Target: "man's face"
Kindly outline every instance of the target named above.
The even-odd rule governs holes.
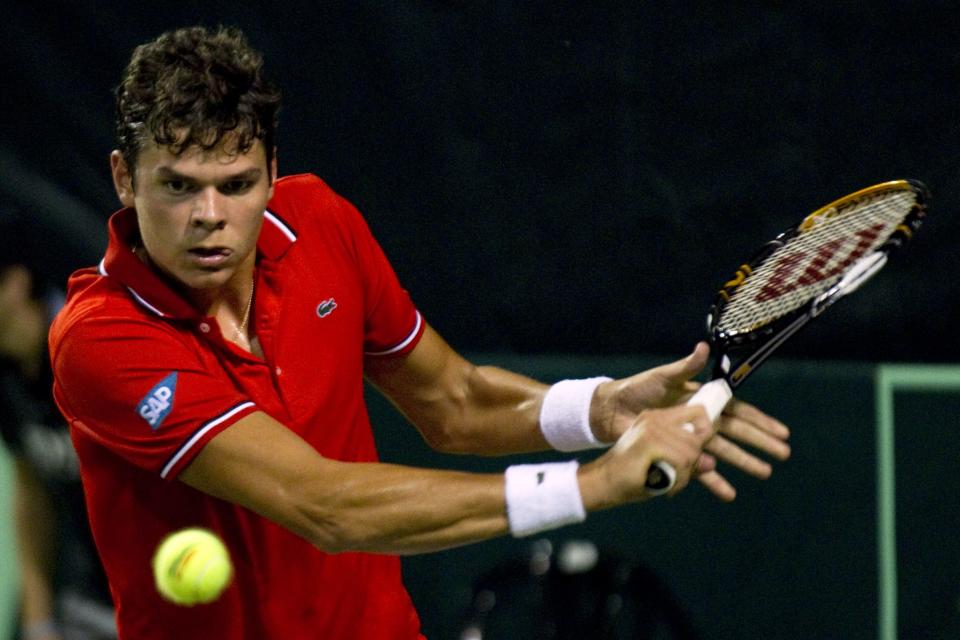
[[[175,156],[168,148],[149,144],[140,151],[137,162],[135,183],[121,154],[115,151],[110,158],[118,197],[124,205],[136,209],[143,247],[156,267],[188,288],[199,292],[223,287],[239,271],[245,279],[255,259],[255,249],[266,205],[272,195],[275,164],[268,168],[262,143],[257,141],[245,154],[229,154],[221,151],[207,152],[192,147]]]

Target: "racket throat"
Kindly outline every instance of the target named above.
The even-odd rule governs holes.
[[[742,383],[750,373],[766,360],[770,355],[801,328],[806,325],[813,316],[804,314],[798,317],[776,334],[767,342],[734,367],[732,362],[725,354],[718,363],[715,377],[726,379],[730,387],[734,389]]]

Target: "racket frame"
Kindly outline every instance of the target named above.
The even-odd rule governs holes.
[[[715,421],[733,395],[733,391],[783,344],[809,322],[846,295],[853,292],[882,269],[889,256],[908,242],[924,220],[930,196],[925,184],[915,180],[895,180],[874,185],[847,195],[816,210],[763,246],[750,261],[741,265],[734,277],[721,288],[707,316],[707,325],[714,365],[711,380],[702,386],[686,404],[703,406],[711,421]],[[735,293],[755,271],[797,235],[813,228],[825,217],[837,215],[859,200],[886,192],[908,190],[915,194],[915,202],[903,220],[879,247],[855,260],[831,287],[798,307],[769,322],[745,332],[729,333],[720,329],[720,318]],[[654,462],[648,471],[647,490],[652,496],[668,492],[675,483],[676,471],[669,463],[660,460]],[[736,362],[730,357],[739,353],[745,354]],[[682,427],[692,431],[693,426],[688,423]]]
[[[736,388],[778,348],[811,320],[821,314],[841,298],[853,292],[874,275],[885,265],[889,256],[908,242],[922,223],[930,197],[926,185],[916,180],[896,180],[878,184],[862,189],[821,207],[762,247],[753,258],[738,269],[734,277],[721,288],[707,316],[708,336],[715,362],[711,379],[724,378],[732,389]],[[915,193],[916,201],[910,211],[885,241],[873,251],[861,257],[848,267],[841,279],[826,291],[786,314],[750,331],[732,334],[719,329],[720,320],[733,295],[761,265],[796,235],[813,227],[822,216],[835,215],[859,200],[891,191],[904,191],[909,189]],[[746,353],[738,360],[731,359],[738,353]]]

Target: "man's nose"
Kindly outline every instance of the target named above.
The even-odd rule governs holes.
[[[207,187],[201,191],[198,197],[195,201],[191,222],[192,226],[206,228],[211,230],[221,228],[225,225],[225,205],[222,196],[216,188],[212,187]]]

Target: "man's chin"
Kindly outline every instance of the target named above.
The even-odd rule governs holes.
[[[183,287],[189,290],[199,292],[212,291],[224,286],[230,279],[233,275],[233,269],[219,269],[217,270],[203,271],[191,270],[185,273],[179,273],[174,275],[175,280]]]

